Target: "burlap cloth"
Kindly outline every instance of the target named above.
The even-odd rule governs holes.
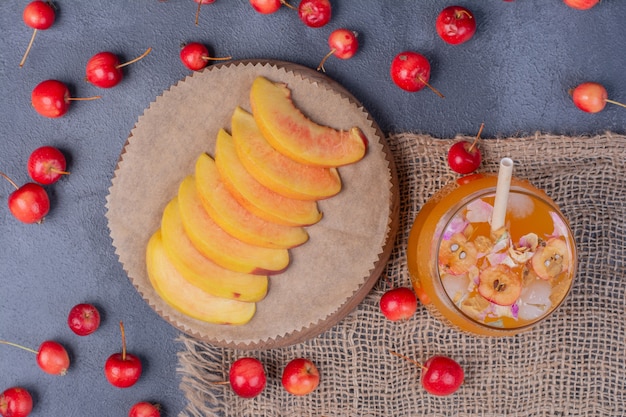
[[[481,171],[496,172],[499,159],[509,155],[516,163],[515,174],[544,189],[560,206],[571,223],[579,249],[579,271],[571,293],[556,314],[529,332],[508,338],[482,338],[464,334],[445,326],[421,307],[410,321],[396,323],[386,320],[379,311],[378,303],[382,293],[392,286],[410,285],[405,255],[408,234],[417,211],[437,189],[457,176],[447,168],[446,154],[451,141],[413,134],[390,135],[388,142],[397,164],[401,197],[400,226],[393,252],[383,276],[362,303],[340,323],[316,338],[290,347],[264,351],[240,351],[217,348],[181,335],[182,350],[179,354],[179,370],[182,375],[181,387],[189,402],[181,416],[419,416],[626,416],[625,340],[626,330],[626,197],[626,136],[608,134],[577,138],[536,134],[531,137],[485,140],[481,143],[484,159]],[[465,383],[458,392],[446,398],[426,394],[419,382],[420,371],[416,366],[388,353],[390,348],[422,362],[435,353],[454,357],[466,371]],[[255,356],[265,364],[269,383],[261,395],[253,399],[239,399],[227,386],[210,383],[227,378],[229,364],[240,356]],[[300,356],[311,358],[323,374],[319,388],[307,397],[296,397],[286,393],[280,383],[282,368],[291,359]]]

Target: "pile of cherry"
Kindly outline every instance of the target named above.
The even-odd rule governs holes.
[[[50,200],[44,186],[50,186],[67,174],[65,157],[59,149],[51,146],[42,146],[31,153],[26,168],[33,181],[19,187],[6,173],[0,173],[15,189],[8,197],[9,210],[14,217],[24,223],[41,223],[50,208]],[[452,359],[441,355],[433,356],[422,364],[390,349],[390,354],[400,357],[418,366],[421,370],[421,383],[426,391],[435,395],[448,395],[456,392],[463,382],[464,372],[460,365]],[[429,84],[431,68],[428,59],[422,54],[412,51],[403,51],[396,55],[390,66],[390,77],[399,88],[409,92],[416,92],[427,87],[443,99],[443,94]],[[101,96],[82,98],[71,97],[67,86],[60,81],[50,79],[37,84],[30,95],[33,109],[44,117],[59,118],[67,112],[72,101],[97,99]],[[448,6],[441,11],[434,25],[436,31],[442,40],[451,45],[459,45],[469,41],[475,34],[477,25],[473,13],[463,6]],[[288,0],[249,0],[253,9],[262,14],[274,13],[284,6],[297,11],[299,19],[308,27],[315,28],[323,27],[331,21],[332,12],[330,0],[301,0],[298,7],[291,5]],[[239,397],[250,398],[259,395],[266,387],[267,377],[262,363],[254,357],[244,357],[233,362],[226,382]],[[144,58],[151,52],[150,47],[135,59],[122,63],[112,52],[99,52],[86,63],[86,80],[95,86],[106,89],[116,86],[123,78],[123,68]],[[134,385],[141,376],[141,362],[138,357],[127,352],[124,327],[121,321],[122,351],[109,356],[104,366],[105,377],[114,387],[125,388]],[[284,368],[281,382],[286,391],[294,395],[307,395],[316,389],[320,381],[320,373],[312,361],[305,358],[297,358],[290,361]],[[388,290],[380,299],[380,310],[385,317],[392,321],[408,320],[417,310],[417,297],[411,288],[401,287]],[[71,364],[66,348],[52,340],[44,341],[37,350],[0,340],[0,344],[10,345],[35,353],[39,367],[48,374],[64,375]],[[22,20],[34,31],[19,66],[23,67],[38,31],[48,29],[54,24],[56,12],[52,2],[36,0],[25,6]],[[608,99],[607,90],[599,83],[585,82],[570,90],[573,103],[584,112],[599,113],[609,102],[626,108],[624,104]],[[483,126],[473,142],[459,141],[449,148],[448,160],[449,168],[460,174],[468,174],[477,170],[481,163],[481,155],[477,143]],[[326,72],[324,65],[331,56],[346,60],[354,56],[359,49],[358,34],[347,28],[340,28],[331,32],[328,39],[329,51],[322,59],[316,70]],[[32,396],[25,388],[11,387],[0,394],[0,415],[4,417],[26,417],[33,408]],[[69,312],[68,325],[78,336],[85,336],[97,331],[100,323],[99,311],[91,304],[78,304]],[[197,41],[182,46],[179,59],[189,70],[198,71],[206,67],[210,61],[232,59],[211,57],[206,46]],[[129,417],[160,417],[160,405],[140,401],[130,408]],[[594,7],[600,0],[562,0],[566,5],[583,11]],[[193,0],[198,3],[195,24],[198,25],[201,4],[213,4],[216,0]]]
[[[137,356],[127,352],[124,326],[120,321],[120,326],[122,341],[122,351],[109,356],[104,365],[104,374],[110,384],[119,388],[127,388],[135,384],[140,378],[142,371],[142,365],[140,360]],[[70,358],[66,349],[61,343],[53,340],[47,340],[42,343],[37,350],[8,341],[0,340],[0,344],[12,346],[35,354],[37,365],[47,374],[62,376],[66,374],[70,366]],[[5,389],[0,395],[0,414],[4,417],[27,417],[33,409],[33,397],[27,389],[17,386]],[[68,315],[67,324],[74,333],[79,336],[89,336],[99,328],[101,319],[100,312],[93,304],[81,303],[72,307]],[[160,405],[142,401],[133,405],[129,412],[129,417],[160,417]]]
[[[396,55],[390,64],[390,77],[399,88],[409,92],[416,92],[427,87],[444,99],[444,95],[429,83],[431,72],[430,63],[424,55],[414,51],[403,51]],[[52,182],[29,183],[19,187],[4,173],[0,172],[16,189],[9,197],[9,208],[14,217],[26,223],[40,223],[50,208],[49,200],[45,189],[38,184],[46,185]],[[50,79],[38,83],[31,92],[31,103],[34,109],[44,117],[57,118],[65,115],[72,101],[93,100],[101,96],[83,97],[71,97],[68,87],[61,81]],[[459,45],[471,40],[477,30],[477,23],[471,10],[461,6],[449,6],[441,10],[434,25],[437,33],[443,41],[451,45]],[[249,0],[253,9],[262,14],[276,13],[282,6],[296,10],[300,20],[307,26],[313,28],[323,27],[331,21],[332,11],[330,0],[301,0],[297,8],[285,0]],[[123,68],[144,58],[152,51],[149,47],[144,53],[129,61],[122,63],[116,55],[106,51],[95,54],[86,64],[86,80],[95,86],[106,89],[118,85],[124,77]],[[608,99],[608,92],[604,86],[595,82],[584,82],[569,91],[574,104],[583,111],[593,113],[601,112],[608,103],[626,107],[623,103]],[[56,13],[53,5],[50,1],[37,0],[29,3],[24,9],[23,18],[25,24],[34,30],[25,53],[19,65],[24,65],[38,31],[48,29],[54,24]],[[322,59],[316,70],[325,71],[324,63],[332,56],[342,59],[349,59],[357,53],[359,46],[357,33],[347,28],[339,28],[331,32],[328,38],[329,51]],[[455,144],[451,147],[448,159],[451,170],[461,174],[467,174],[476,170],[480,164],[481,158],[476,144],[464,141]],[[206,67],[210,61],[231,59],[231,57],[211,57],[208,48],[200,42],[191,42],[181,47],[180,60],[189,70],[198,71]],[[57,151],[54,156],[48,148],[48,162],[39,162],[50,178],[56,176],[65,169],[57,167],[65,163]],[[594,7],[600,0],[563,0],[569,7],[584,10]],[[201,5],[214,3],[216,0],[194,0],[198,5],[196,16],[196,26]]]

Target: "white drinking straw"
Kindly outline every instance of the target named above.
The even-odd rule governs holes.
[[[512,158],[501,158],[498,175],[494,205],[492,216],[491,231],[495,232],[505,226],[505,218],[512,175],[513,167],[514,164]]]

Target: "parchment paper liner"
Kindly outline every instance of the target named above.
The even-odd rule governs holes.
[[[289,63],[264,61],[236,61],[211,66],[184,79],[159,96],[139,118],[129,137],[120,157],[107,198],[107,215],[111,237],[119,259],[134,286],[150,306],[167,321],[189,335],[220,346],[248,349],[270,348],[292,344],[316,335],[335,324],[362,300],[378,278],[390,254],[397,229],[399,207],[395,167],[382,133],[365,109],[344,89],[324,75],[310,69]],[[287,83],[292,90],[294,103],[308,116],[319,123],[343,129],[358,125],[369,139],[368,153],[361,162],[338,169],[344,186],[338,195],[318,203],[324,217],[319,223],[308,228],[310,239],[306,244],[290,250],[291,262],[286,272],[272,277],[267,297],[257,304],[257,311],[251,322],[243,326],[212,325],[187,317],[163,302],[150,285],[145,269],[145,247],[150,236],[159,226],[164,207],[175,194],[182,179],[192,173],[196,159],[203,151],[213,156],[215,138],[220,127],[230,132],[230,117],[237,104],[250,111],[249,92],[253,79],[259,75]]]

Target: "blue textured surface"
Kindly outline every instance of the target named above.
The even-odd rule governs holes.
[[[622,0],[604,0],[589,12],[570,9],[559,0],[520,0],[510,3],[499,0],[456,2],[474,10],[478,23],[478,33],[468,44],[447,46],[437,36],[433,24],[440,9],[454,2],[397,0],[392,1],[333,1],[334,13],[329,25],[320,29],[306,28],[287,7],[268,17],[255,13],[246,0],[219,0],[202,8],[199,27],[194,25],[195,3],[190,0],[93,1],[57,0],[58,16],[53,28],[39,32],[25,67],[17,67],[31,34],[20,18],[26,1],[3,2],[0,23],[0,169],[19,183],[27,182],[26,161],[31,151],[40,145],[56,145],[68,155],[70,176],[48,188],[53,205],[44,225],[23,225],[13,219],[4,203],[0,208],[0,338],[35,348],[46,339],[57,339],[69,349],[73,363],[66,377],[48,376],[38,369],[33,354],[0,345],[0,390],[19,384],[32,390],[36,401],[32,416],[124,416],[134,402],[145,400],[163,403],[166,416],[176,416],[185,406],[176,371],[177,331],[156,315],[135,291],[115,257],[105,218],[105,199],[120,152],[132,127],[148,105],[166,89],[189,74],[178,58],[180,44],[196,40],[207,44],[216,56],[230,55],[237,59],[262,58],[290,61],[315,68],[327,51],[327,37],[334,28],[346,27],[360,32],[361,49],[348,62],[331,58],[325,65],[328,75],[352,92],[370,112],[384,132],[420,132],[446,138],[461,134],[474,135],[484,121],[484,138],[516,136],[539,132],[559,134],[592,134],[608,130],[625,134],[626,109],[609,105],[601,114],[586,114],[575,108],[566,90],[584,81],[602,82],[614,100],[626,101],[626,8]],[[391,58],[405,49],[425,54],[433,64],[431,82],[447,97],[442,100],[427,89],[414,94],[398,90],[388,76]],[[98,101],[73,103],[67,115],[60,119],[43,119],[30,106],[30,92],[37,83],[50,77],[69,83],[73,96],[103,95]],[[145,373],[136,386],[122,391],[109,385],[102,374],[105,358],[120,349],[118,321],[125,322],[129,350],[143,358]],[[141,54],[148,46],[154,49],[147,58],[125,69],[124,81],[114,89],[100,90],[84,81],[86,61],[94,54],[108,49],[126,60]],[[70,307],[81,302],[94,302],[103,313],[102,327],[87,338],[73,335],[65,323]],[[12,187],[7,183],[0,185],[0,199],[5,200]]]

